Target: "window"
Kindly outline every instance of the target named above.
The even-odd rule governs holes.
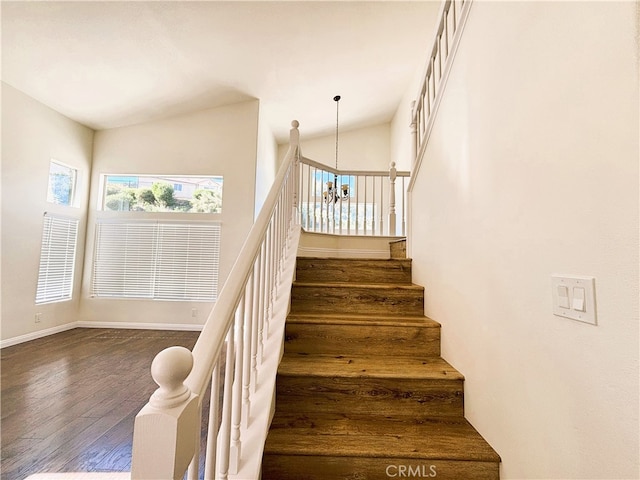
[[[72,298],[74,272],[77,240],[78,220],[45,213],[36,296],[36,304],[40,304],[68,300]]]
[[[103,210],[112,211],[176,212],[191,213],[220,213],[222,208],[222,197],[223,177],[167,176],[133,175],[104,175],[104,192],[102,206]]]
[[[48,181],[47,202],[69,206],[73,204],[77,174],[77,170],[52,160],[50,163],[49,177]]]
[[[124,222],[99,222],[96,226],[96,249],[93,268],[92,295],[98,297],[214,301],[217,296],[218,271],[220,244],[220,225],[216,223]]]

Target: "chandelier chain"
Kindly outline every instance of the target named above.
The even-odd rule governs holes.
[[[338,95],[333,98],[336,103],[336,135],[335,156],[335,165],[336,171],[338,168],[338,147],[339,143],[338,139],[339,133],[339,102],[341,98],[339,95]]]

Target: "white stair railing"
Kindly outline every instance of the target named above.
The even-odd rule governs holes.
[[[300,157],[300,222],[305,231],[343,235],[404,236],[406,227],[406,193],[410,172],[397,171],[392,161],[389,171],[356,171],[338,170],[305,157]]]
[[[429,55],[425,72],[417,98],[412,104],[411,137],[412,137],[411,154],[413,175],[412,182],[416,175],[433,125],[433,119],[439,106],[453,61],[472,2],[472,0],[445,0],[442,4],[432,49]],[[413,189],[411,183],[409,190]]]
[[[204,463],[204,479],[259,478],[263,448],[269,426],[277,366],[282,350],[284,321],[286,316],[300,231],[297,208],[299,149],[298,121],[292,124],[289,150],[272,188],[254,225],[192,351],[181,347],[172,347],[159,353],[152,363],[152,375],[159,387],[136,417],[134,431],[131,480],[183,479],[186,471],[189,479],[201,478],[200,467]],[[203,413],[207,415],[207,433],[202,438]],[[209,410],[203,411],[207,391],[209,396]]]

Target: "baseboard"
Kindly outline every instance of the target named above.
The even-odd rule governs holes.
[[[66,331],[76,328],[94,328],[117,329],[158,330],[175,331],[202,331],[203,325],[197,324],[178,324],[119,322],[100,322],[78,321],[30,333],[0,341],[0,349],[16,345]]]
[[[70,323],[26,334],[0,341],[0,349],[16,345],[41,338],[58,333],[73,329],[77,327],[77,322]]]
[[[80,321],[75,323],[77,328],[97,328],[120,329],[154,330],[181,331],[202,331],[203,325],[199,324],[176,324],[154,323],[132,322],[102,322]]]
[[[359,258],[370,259],[372,258],[389,259],[389,249],[384,250],[364,249],[337,249],[329,248],[307,247],[302,246],[298,248],[298,255],[304,257],[337,258]]]

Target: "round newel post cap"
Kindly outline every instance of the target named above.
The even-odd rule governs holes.
[[[392,161],[390,164],[390,168],[392,169],[396,167],[396,162]]]
[[[291,123],[291,125],[292,127],[297,129],[299,126],[299,121],[295,120],[294,119]]]
[[[154,359],[151,366],[151,373],[153,380],[160,386],[152,395],[149,402],[153,407],[160,408],[172,408],[177,406],[184,402],[190,397],[191,393],[190,389],[183,383],[193,368],[193,356],[190,350],[184,347],[174,346],[161,351]]]

